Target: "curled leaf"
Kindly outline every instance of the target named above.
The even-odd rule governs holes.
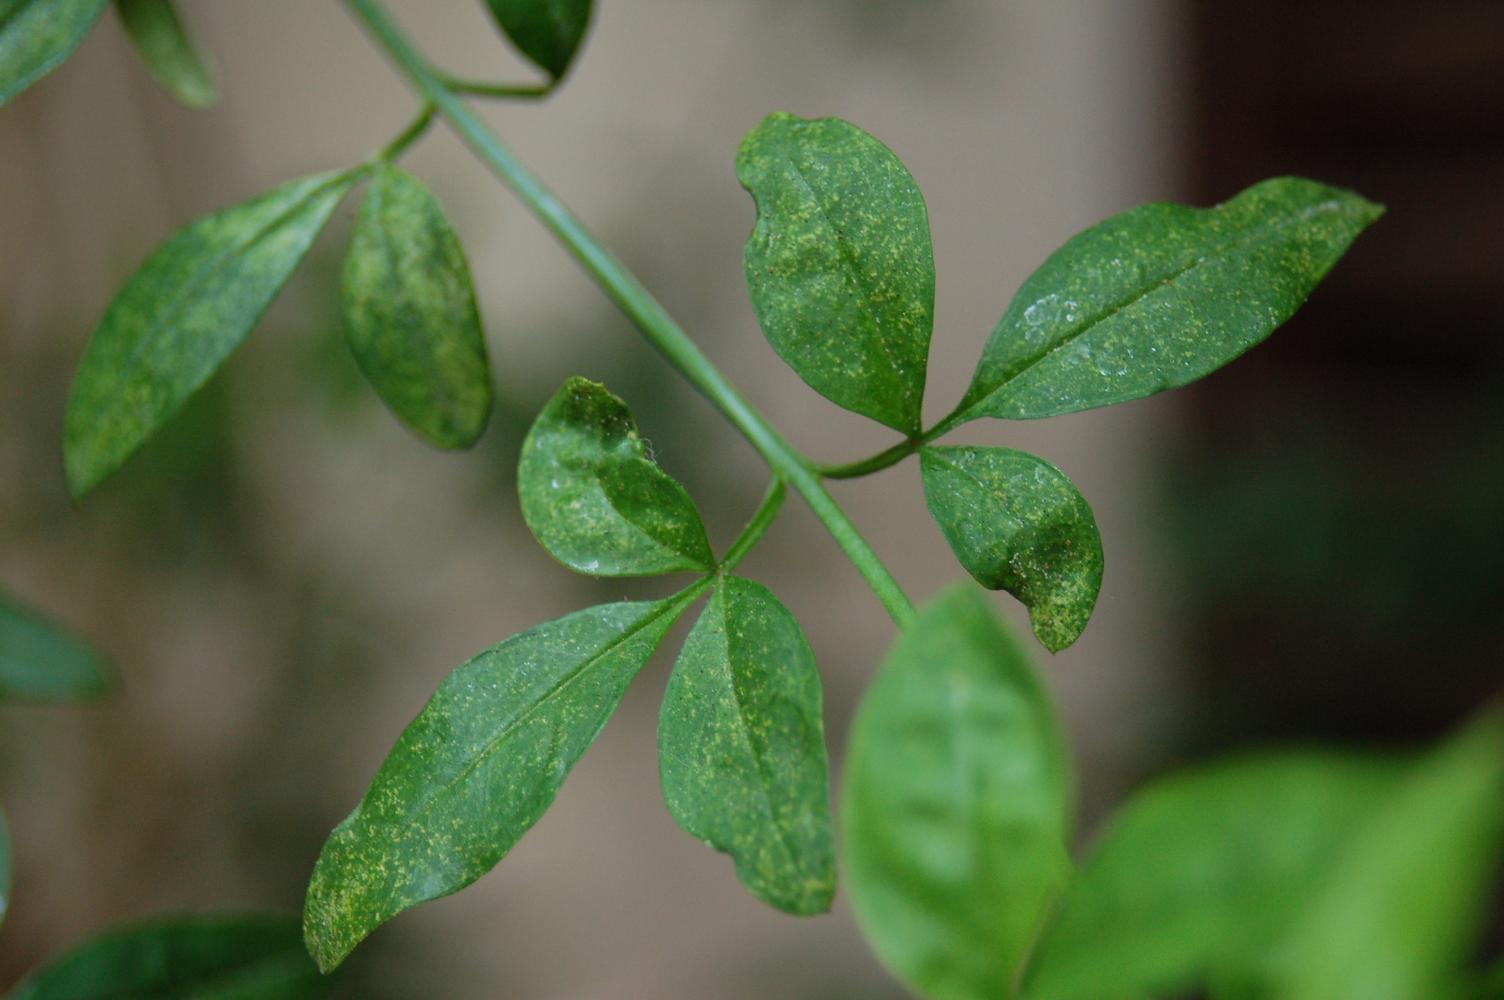
[[[639,576],[681,571],[708,571],[716,565],[700,516],[685,489],[654,463],[624,402],[600,385],[579,377],[569,379],[539,415],[522,446],[518,477],[522,513],[533,534],[548,552],[571,569],[599,576]]]

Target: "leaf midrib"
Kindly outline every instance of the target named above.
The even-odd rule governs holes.
[[[1103,323],[1139,302],[1155,294],[1200,266],[1227,259],[1235,251],[1263,236],[1280,231],[1296,223],[1303,222],[1322,211],[1341,210],[1340,200],[1329,197],[1272,221],[1260,224],[1237,235],[1216,243],[1207,252],[1198,254],[1187,263],[1176,267],[1164,275],[1158,275],[1120,299],[1107,305],[1057,342],[1044,347],[966,409],[968,415],[991,401],[1022,376],[1060,351],[1068,347]],[[1198,211],[1212,216],[1219,210],[1215,208]]]

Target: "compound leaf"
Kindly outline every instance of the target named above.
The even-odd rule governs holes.
[[[469,271],[461,248],[437,201],[416,179],[391,165],[379,166],[363,200],[343,271],[342,296],[346,335],[357,362],[389,407],[412,429],[440,448],[470,447],[484,430],[493,402],[492,380]]]
[[[899,637],[861,705],[852,730],[843,800],[843,844],[846,878],[856,916],[878,957],[917,992],[934,1000],[993,1000],[1013,996],[1021,962],[1071,870],[1065,844],[1069,833],[1068,772],[1062,738],[1048,700],[1022,651],[973,587],[962,585],[948,589]]]
[[[549,553],[573,570],[600,576],[638,576],[680,571],[709,571],[715,564],[703,524],[686,490],[654,463],[625,404],[601,385],[576,376],[568,380],[539,415],[522,446],[518,477],[522,513],[533,534]]]
[[[526,57],[556,80],[564,76],[572,62],[583,40],[589,24],[592,8],[591,0],[486,0],[490,11],[508,38]]]
[[[1199,209],[1176,204],[1150,204],[1122,213],[1072,238],[1025,281],[990,337],[955,422],[984,416],[1028,420],[1136,399],[1192,382],[1228,363],[1259,342],[1292,315],[1359,234],[1384,211],[1356,194],[1303,179],[1286,177],[1263,181],[1213,209]]]
[[[107,0],[0,0],[0,105],[4,105],[64,61],[80,44],[104,9]]]
[[[1276,962],[1282,970],[1275,995],[1288,1000],[1461,1000],[1465,962],[1474,953],[1492,895],[1504,836],[1504,711],[1495,708],[1424,758],[1358,831],[1341,859],[1318,888]]]
[[[729,576],[720,582],[678,656],[661,710],[659,726],[660,774],[665,803],[681,829],[734,857],[738,878],[750,892],[776,908],[799,915],[819,914],[830,908],[835,884],[834,846],[829,806],[827,753],[823,734],[821,685],[812,652],[796,620],[766,588],[749,580]]]
[[[39,702],[63,702],[94,698],[105,692],[110,684],[106,670],[93,651],[82,642],[31,612],[0,597],[0,699]]]
[[[1042,938],[1028,972],[1026,993],[1030,1000],[1092,1000],[1122,990],[1160,996],[1193,994],[1211,978],[1245,980],[1276,944],[1309,901],[1312,882],[1328,870],[1357,829],[1396,785],[1401,768],[1394,762],[1352,755],[1289,752],[1218,763],[1177,772],[1136,794],[1111,821],[1066,894],[1058,919]]]
[[[184,31],[176,6],[171,0],[116,0],[116,9],[137,51],[144,60],[153,77],[180,103],[193,108],[206,108],[219,99],[219,91],[212,75]]]
[[[165,998],[176,1000],[309,1000],[326,995],[333,983],[319,974],[302,947],[297,920],[259,916],[179,918],[110,931],[69,951],[27,979],[9,996],[11,1000],[97,1000],[104,997]]]
[[[847,122],[832,118],[807,120],[779,112],[767,118],[744,137],[737,158],[738,179],[756,201],[757,220],[745,247],[744,264],[754,311],[772,347],[808,385],[837,404],[907,434],[918,433],[932,324],[935,281],[927,211],[917,186],[899,159],[875,138]]]
[[[1103,573],[1103,551],[1092,511],[1070,480],[1050,463],[1024,452],[1000,448],[957,446],[931,446],[920,450],[921,471],[928,508],[960,563],[984,587],[1009,591],[1029,608],[1032,628],[1039,641],[1054,653],[1073,643],[1085,627],[1095,605]]]
[[[700,591],[696,587],[668,600],[600,605],[535,627],[475,656],[450,674],[395,744],[356,810],[333,831],[321,852],[309,884],[303,923],[307,947],[322,970],[334,969],[370,931],[404,909],[458,891],[494,867],[551,804],[569,771],[597,737],[627,688],[678,615]]]
[[[72,494],[81,496],[118,468],[196,392],[245,338],[296,267],[356,177],[350,173],[330,173],[294,181],[253,200],[201,219],[176,232],[150,257],[116,296],[87,346],[68,401],[64,432],[65,471]]]

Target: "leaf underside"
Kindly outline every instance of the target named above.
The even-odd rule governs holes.
[[[68,58],[83,40],[104,9],[108,0],[0,0],[0,106],[4,105]]]
[[[131,40],[154,78],[180,103],[193,108],[205,108],[215,103],[220,95],[212,75],[185,32],[175,4],[170,0],[116,0],[116,8]]]
[[[25,980],[10,996],[10,1000],[102,1000],[106,998],[172,998],[182,1000],[308,1000],[326,995],[334,981],[321,976],[304,951],[296,919],[252,916],[236,917],[177,918],[110,931],[67,952]]]
[[[309,883],[303,929],[309,951],[323,970],[335,968],[366,935],[400,911],[461,889],[494,867],[551,804],[568,772],[593,742],[631,682],[695,592],[691,590],[668,600],[601,605],[560,618],[517,635],[467,661],[448,676],[394,745],[357,809],[332,832],[320,855]]]
[[[1010,996],[1021,962],[1071,870],[1065,844],[1070,824],[1067,761],[1055,717],[1026,657],[974,588],[964,584],[943,592],[899,638],[862,702],[852,730],[843,798],[843,856],[846,882],[856,916],[877,956],[916,992],[935,1000],[992,1000]]]
[[[1150,204],[1122,213],[1072,238],[1026,280],[991,335],[959,413],[958,421],[985,417],[1032,419],[1133,400],[1186,384],[1216,370],[1262,340],[1293,314],[1362,230],[1382,215],[1382,208],[1350,192],[1298,178],[1277,178],[1254,185],[1223,204],[1203,210],[1176,204]]]
[[[1006,590],[1028,606],[1034,635],[1054,653],[1074,643],[1086,626],[1096,602],[1103,574],[1103,551],[1092,511],[1070,480],[1054,466],[1030,454],[1009,449],[962,446],[930,446],[920,450],[921,471],[927,504],[946,540],[965,569],[986,588]]]
[[[569,379],[539,415],[522,446],[517,478],[523,517],[537,540],[552,556],[573,570],[599,576],[640,576],[680,571],[707,572],[716,565],[699,513],[684,488],[654,463],[625,404],[602,386],[579,377]]]
[[[436,446],[463,449],[474,444],[485,428],[493,403],[492,379],[469,271],[463,252],[437,201],[416,179],[391,165],[378,168],[362,203],[342,275],[342,302],[347,340],[361,369],[389,407],[408,426]]]
[[[745,246],[744,263],[751,300],[759,322],[772,347],[808,385],[837,404],[909,435],[919,431],[933,313],[935,280],[927,211],[917,185],[897,157],[872,136],[839,119],[805,120],[779,112],[768,117],[744,138],[737,156],[737,177],[756,202],[757,220]]]
[[[89,341],[69,395],[64,430],[64,464],[71,493],[80,497],[118,468],[182,407],[242,342],[286,282],[354,180],[348,173],[318,175],[289,183],[255,199],[201,219],[178,231],[154,252],[118,294]]]
[[[744,579],[728,576],[721,581],[687,639],[674,668],[662,706],[659,725],[660,775],[665,802],[681,829],[734,857],[738,879],[755,895],[776,908],[801,916],[825,912],[831,905],[835,883],[835,860],[828,791],[828,769],[821,711],[821,687],[813,653],[795,619],[765,587]]]

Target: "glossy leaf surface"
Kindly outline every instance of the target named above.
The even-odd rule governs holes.
[[[927,504],[947,542],[965,569],[984,587],[1009,591],[1029,608],[1034,635],[1052,652],[1073,644],[1085,627],[1095,605],[1103,574],[1103,550],[1092,511],[1070,480],[1050,463],[1027,453],[1003,448],[959,446],[929,446],[920,451],[921,470]]]
[[[1190,995],[1212,978],[1246,981],[1309,902],[1312,882],[1328,870],[1358,828],[1396,785],[1400,765],[1380,759],[1321,753],[1285,753],[1201,766],[1161,779],[1133,797],[1112,820],[1071,885],[1057,919],[1043,937],[1029,969],[1026,994],[1032,1000],[1092,1000],[1119,991],[1137,990],[1152,996]]]
[[[325,971],[338,965],[367,934],[402,910],[462,889],[495,866],[550,805],[569,771],[596,738],[625,691],[679,613],[698,591],[694,590],[664,601],[611,603],[578,612],[523,632],[465,662],[443,681],[430,701],[401,735],[356,810],[333,831],[319,856],[308,890],[303,924],[309,951]]]
[[[4,105],[66,59],[80,44],[104,9],[107,0],[0,0],[0,105]]]
[[[93,651],[82,642],[26,609],[0,598],[0,699],[39,702],[63,702],[93,698],[102,694],[110,686],[106,670]]]
[[[1068,772],[1062,738],[1050,706],[1025,655],[976,590],[965,584],[946,590],[899,638],[859,708],[851,735],[843,800],[843,846],[846,881],[855,913],[872,947],[887,966],[922,996],[936,1000],[993,1000],[1014,995],[1019,966],[1071,870],[1065,844],[1069,835]]]
[[[780,112],[767,118],[744,137],[737,158],[737,176],[756,202],[757,221],[745,247],[744,262],[753,308],[770,344],[807,384],[839,405],[906,433],[918,432],[932,324],[935,281],[928,220],[922,195],[902,163],[877,139],[839,119],[805,120]]]
[[[173,0],[116,0],[116,8],[132,41],[154,78],[179,102],[192,108],[206,108],[218,100],[219,92],[213,76],[187,36]]]
[[[439,448],[470,447],[483,432],[493,403],[493,387],[482,330],[466,259],[437,201],[416,179],[390,165],[379,167],[363,200],[343,272],[342,297],[346,335],[357,362],[389,407],[410,427]]]
[[[592,8],[591,0],[486,0],[490,11],[509,39],[525,56],[555,79],[564,76],[578,51],[588,27]]]
[[[522,446],[518,477],[522,513],[533,534],[549,553],[573,570],[600,576],[638,576],[680,571],[709,571],[715,564],[701,519],[685,489],[655,464],[624,402],[600,385],[579,377],[569,379],[539,415]]]
[[[835,887],[834,843],[829,806],[827,753],[823,733],[821,684],[811,649],[795,619],[765,587],[746,579],[724,577],[690,634],[675,665],[662,707],[659,726],[660,772],[664,798],[671,814],[685,831],[734,857],[738,877],[748,890],[772,906],[805,916],[829,910]]]
[[[110,931],[69,951],[27,979],[10,995],[10,1000],[104,1000],[108,998],[171,998],[175,1000],[308,1000],[325,995],[333,982],[321,976],[303,949],[296,920],[255,916],[179,918]]]
[[[253,200],[196,221],[173,235],[148,259],[116,297],[88,344],[68,401],[64,433],[65,470],[72,494],[81,496],[114,471],[197,391],[246,337],[296,267],[352,183],[351,174],[324,174],[289,183]]]
[[[1252,186],[1227,202],[1205,210],[1174,204],[1150,204],[1120,214],[1072,238],[1026,280],[990,337],[962,407],[961,417],[1038,418],[1128,401],[1187,384],[1219,368],[1259,342],[1293,314],[1360,232],[1382,214],[1382,208],[1352,193],[1299,178],[1277,178]]]
[[[1461,1000],[1465,963],[1475,952],[1494,888],[1504,839],[1504,713],[1496,709],[1426,757],[1361,828],[1328,879],[1323,880],[1279,960],[1284,971],[1275,994],[1285,1000]]]

